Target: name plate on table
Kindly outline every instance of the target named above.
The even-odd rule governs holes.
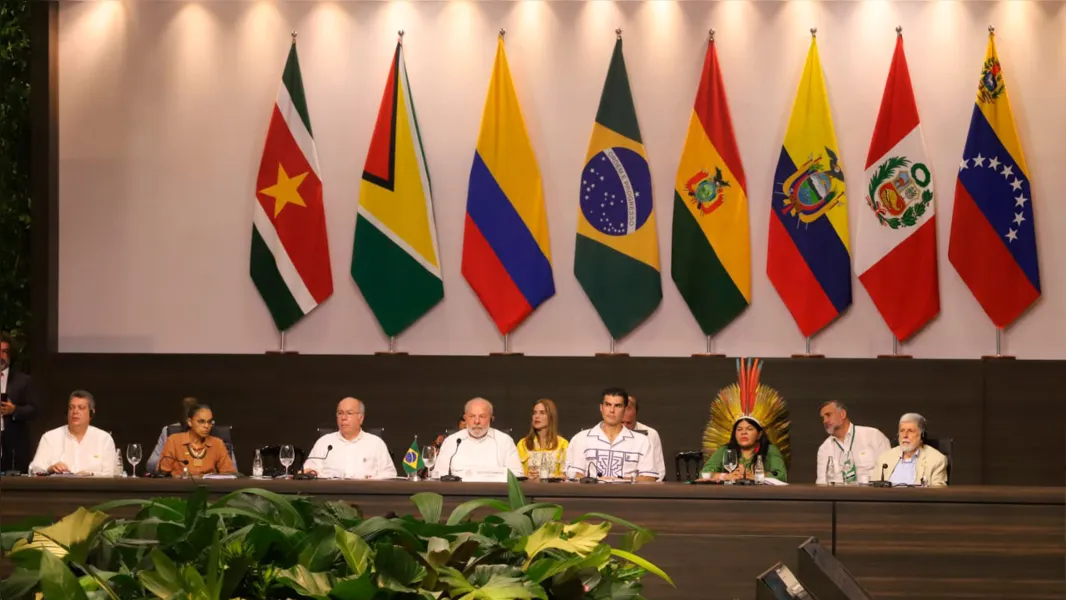
[[[497,482],[506,483],[508,479],[507,477],[508,469],[504,467],[481,466],[472,468],[460,469],[456,469],[455,473],[461,477],[464,482]]]

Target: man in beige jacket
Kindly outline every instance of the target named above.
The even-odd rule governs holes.
[[[934,448],[925,444],[926,420],[922,415],[915,413],[906,413],[899,420],[899,445],[881,454],[877,462],[879,466],[884,466],[884,477],[894,485],[916,485],[941,486],[947,485],[947,458]]]

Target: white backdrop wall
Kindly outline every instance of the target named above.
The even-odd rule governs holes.
[[[533,355],[585,355],[607,350],[610,338],[572,274],[579,176],[617,26],[624,29],[625,53],[654,183],[663,278],[663,303],[649,320],[617,346],[632,355],[683,356],[704,349],[704,339],[669,277],[672,186],[710,28],[714,27],[752,206],[753,304],[716,338],[716,349],[732,355],[782,356],[803,350],[804,340],[765,276],[767,223],[774,169],[812,27],[816,27],[849,189],[852,244],[862,200],[862,171],[895,40],[894,26],[901,24],[938,191],[941,315],[902,349],[918,357],[974,357],[994,351],[994,329],[947,260],[947,241],[955,182],[990,24],[997,26],[997,42],[1032,177],[1044,298],[1006,334],[1004,350],[1023,358],[1066,358],[1066,235],[1066,206],[1060,198],[1066,116],[1066,11],[1062,2],[544,2],[182,2],[63,2],[60,11],[60,245],[59,326],[61,351],[259,353],[278,345],[278,334],[247,273],[254,183],[273,99],[293,28],[299,31],[299,53],[322,168],[335,295],[288,333],[288,346],[304,353],[361,354],[384,349],[388,344],[349,275],[359,181],[398,28],[404,29],[407,64],[433,183],[446,299],[398,339],[398,349],[421,354],[484,354],[502,349],[501,339],[459,271],[467,180],[499,28],[507,28],[508,55],[545,184],[557,293],[511,336],[512,349]],[[812,342],[812,350],[834,357],[868,357],[891,350],[891,335],[856,279],[853,307]]]

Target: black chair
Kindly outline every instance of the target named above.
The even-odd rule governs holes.
[[[262,446],[259,450],[263,466],[263,475],[266,477],[275,477],[284,475],[285,469],[279,458],[281,445]],[[306,455],[302,448],[294,446],[294,461],[288,471],[290,475],[297,473],[301,470],[306,459]]]
[[[683,482],[698,479],[699,475],[704,463],[703,451],[686,451],[675,454],[675,464],[677,480]],[[682,469],[684,469],[684,479],[682,476]]]
[[[949,438],[932,438],[926,437],[925,444],[939,451],[945,456],[947,464],[946,469],[946,473],[949,484],[951,480],[952,462],[952,451],[953,439]]]

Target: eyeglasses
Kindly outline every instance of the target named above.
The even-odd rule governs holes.
[[[214,419],[206,420],[208,419],[194,419],[193,422],[198,424],[205,425],[212,425],[215,423]]]

